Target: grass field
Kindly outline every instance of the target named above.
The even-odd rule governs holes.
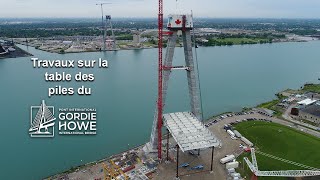
[[[214,39],[220,42],[232,42],[234,45],[245,44],[260,43],[260,41],[264,43],[267,43],[268,41],[268,39],[264,38],[254,38],[256,39],[252,38],[226,38],[222,39]]]
[[[236,45],[253,44],[257,44],[272,43],[272,39],[264,38],[248,38],[242,37],[244,38],[237,38],[228,37],[224,38],[214,38],[208,39],[210,40],[202,45],[209,46],[227,46]]]
[[[302,90],[306,92],[309,92],[320,93],[320,84],[305,84]]]
[[[296,162],[317,168],[320,168],[320,155],[319,151],[320,147],[320,139],[304,133],[285,126],[273,123],[258,121],[248,121],[237,124],[235,127],[240,133],[251,141],[255,144],[255,148],[261,151],[278,157]],[[256,154],[258,163],[259,170],[285,170],[304,169],[299,167],[276,160],[268,158],[262,155]],[[241,170],[242,175],[249,176],[252,174],[249,169],[245,165],[243,170]],[[250,161],[251,159],[250,153],[246,153],[241,155],[238,159],[241,163],[241,167],[243,167],[243,157],[248,156]],[[258,178],[261,179],[282,179],[280,178]]]

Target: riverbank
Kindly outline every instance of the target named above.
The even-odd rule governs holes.
[[[13,58],[24,57],[33,56],[32,54],[22,49],[17,46],[14,46],[14,49],[16,50],[12,51],[11,51],[6,54],[0,55],[0,59]]]
[[[27,46],[30,46],[40,50],[52,53],[64,54],[71,53],[97,52],[102,51],[101,46],[102,46],[100,41],[95,41],[83,43],[78,42],[64,41],[54,40],[40,41],[35,38],[31,38],[27,44],[24,38],[15,38],[16,43]],[[197,45],[200,49],[200,47],[213,47],[218,46],[218,47],[239,45],[243,46],[244,45],[267,44],[275,43],[294,42],[306,42],[320,40],[316,38],[311,38],[300,36],[289,36],[291,37],[279,39],[269,38],[214,38],[204,41],[203,39],[197,40]],[[156,40],[152,43],[148,42],[135,43],[131,42],[121,42],[117,44],[117,48],[114,49],[110,47],[106,47],[106,51],[132,50],[137,50],[158,48]],[[177,42],[176,47],[182,47],[181,43]],[[166,43],[164,43],[164,47],[166,47]]]

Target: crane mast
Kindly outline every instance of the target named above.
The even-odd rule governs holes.
[[[163,26],[163,0],[159,0],[158,18],[158,98],[157,102],[158,114],[157,126],[158,140],[157,146],[158,152],[158,159],[160,159],[161,161],[162,155],[162,143],[161,145],[162,139],[162,130],[161,132],[163,122],[162,121],[163,108],[162,97],[162,79],[163,81],[162,70],[163,66],[162,59],[162,46]]]

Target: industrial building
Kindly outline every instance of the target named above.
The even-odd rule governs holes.
[[[306,99],[305,99],[301,101],[297,102],[297,103],[299,106],[299,108],[304,108],[313,104],[317,102],[318,101],[314,99],[310,99],[308,98]]]
[[[316,99],[310,99],[308,98],[297,102],[297,106],[292,108],[291,111],[291,115],[295,115],[296,116],[301,120],[305,120],[309,121],[318,125],[320,124],[320,102]]]
[[[317,124],[318,126],[320,123],[320,103],[318,102],[319,103],[314,103],[310,105],[303,108],[299,108],[299,115],[298,115],[300,119],[304,119],[312,122]]]

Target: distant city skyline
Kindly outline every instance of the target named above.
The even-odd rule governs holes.
[[[195,16],[198,17],[223,18],[320,18],[320,0],[219,0],[202,0],[198,1],[192,0],[181,0],[176,3],[176,0],[164,0],[164,14],[165,16],[171,13],[182,12],[189,12],[193,10]],[[158,0],[105,0],[101,1],[77,0],[9,0],[11,1],[0,0],[0,4],[4,4],[0,8],[0,18],[20,18],[24,17],[29,18],[40,17],[38,18],[47,17],[90,17],[97,17],[101,16],[100,7],[95,4],[97,3],[112,3],[104,5],[104,14],[110,14],[114,17],[157,17]]]

